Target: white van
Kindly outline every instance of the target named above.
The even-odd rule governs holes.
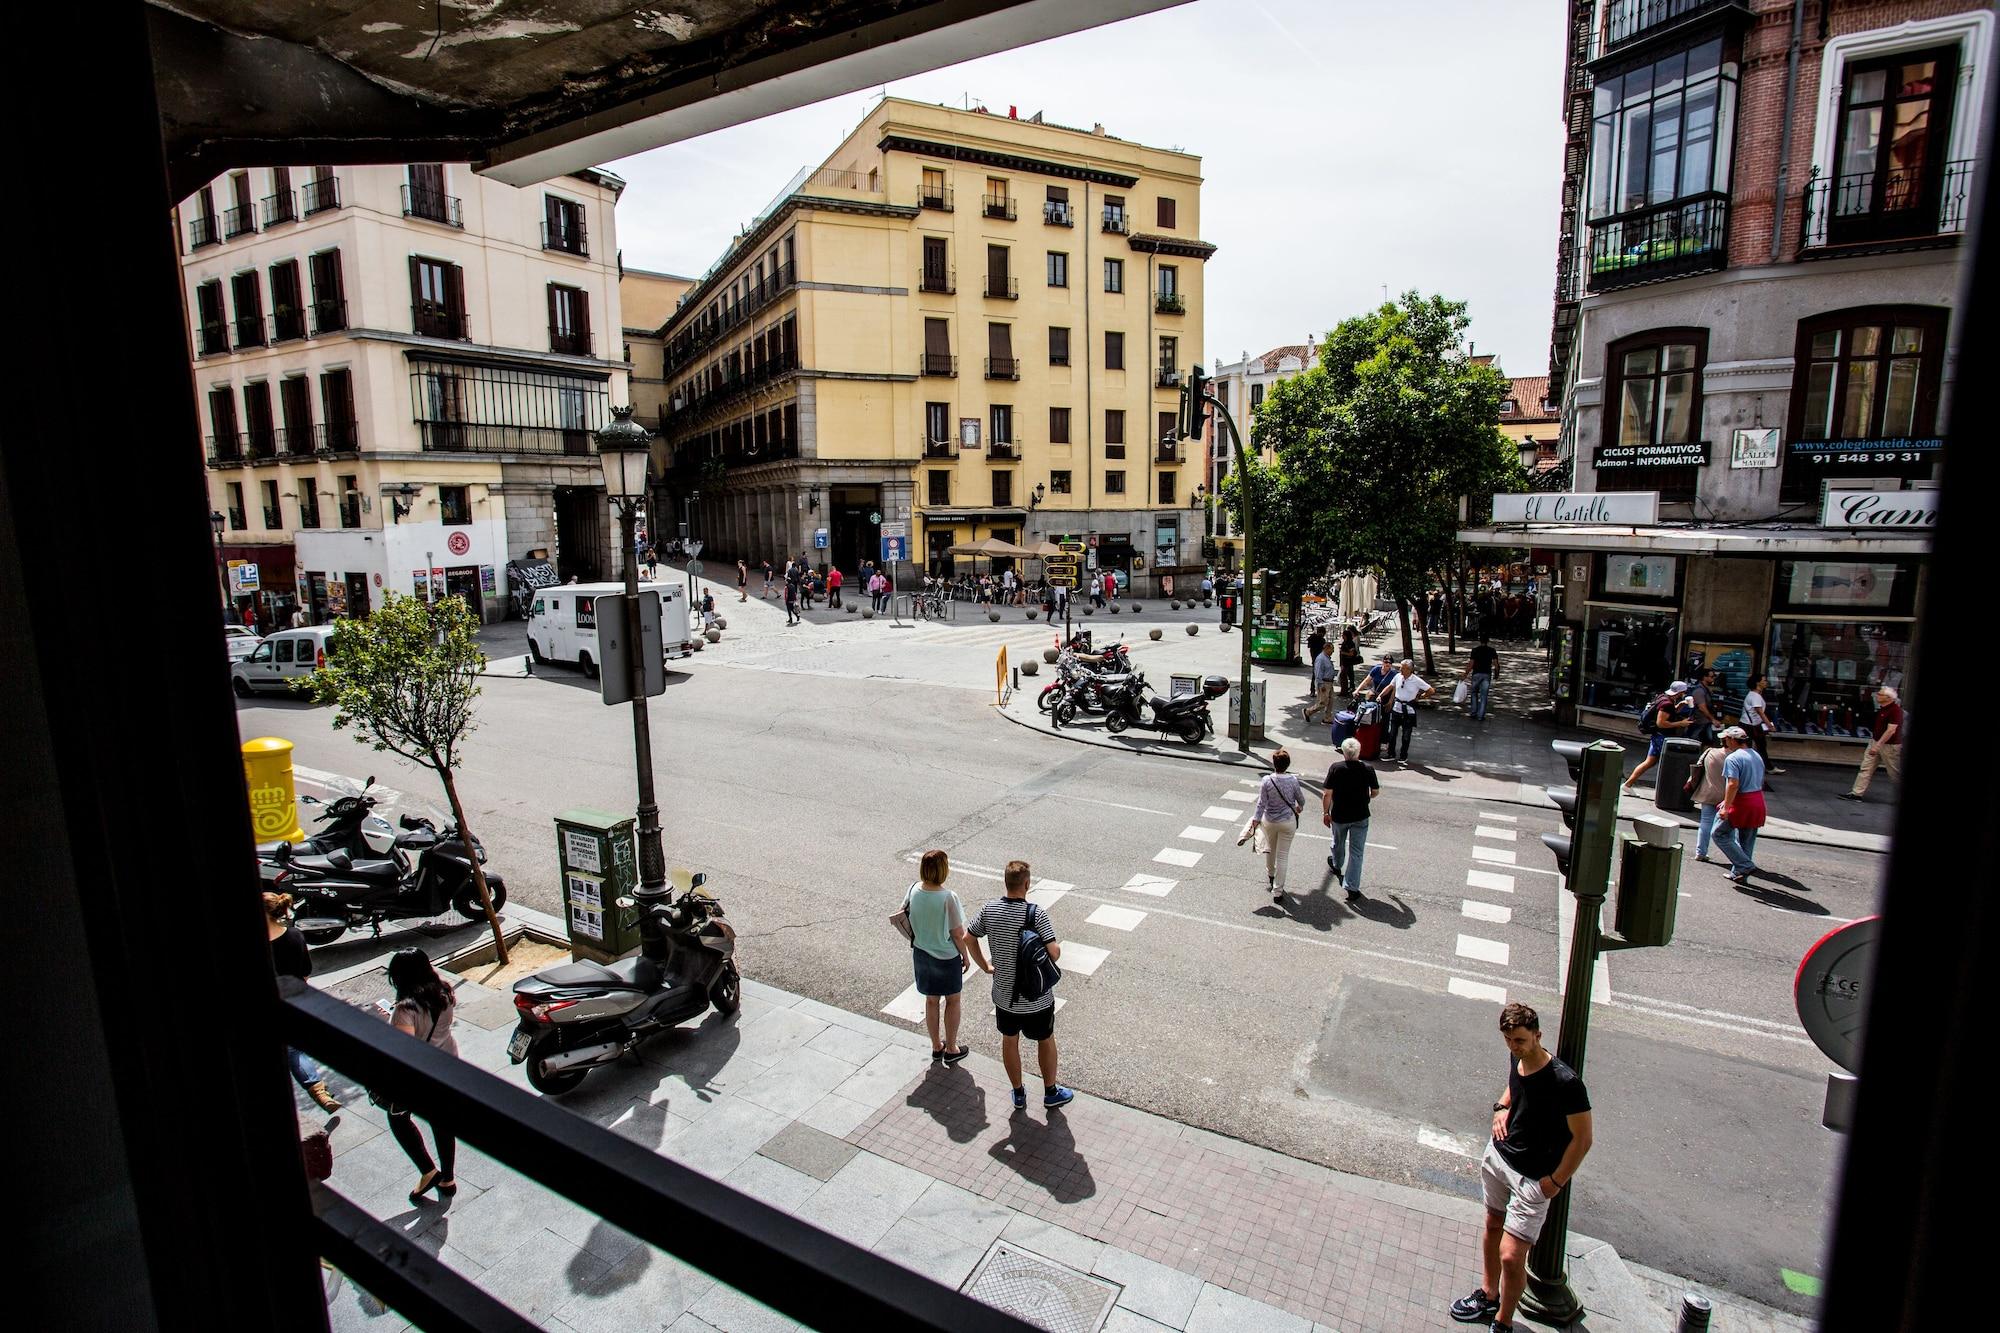
[[[536,589],[528,617],[528,643],[531,659],[537,664],[553,661],[578,665],[589,678],[598,676],[600,657],[597,641],[595,606],[597,597],[624,593],[623,583],[568,584]],[[661,600],[663,655],[669,660],[692,654],[693,648],[686,587],[674,582],[640,582],[639,593],[656,593]]]
[[[238,696],[246,698],[259,691],[276,691],[296,695],[291,683],[303,680],[324,663],[325,647],[337,627],[328,625],[278,631],[268,636],[249,654],[231,663],[232,688]]]

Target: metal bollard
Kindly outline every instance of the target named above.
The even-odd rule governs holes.
[[[1675,1333],[1703,1333],[1710,1328],[1712,1307],[1707,1298],[1695,1293],[1686,1293],[1683,1298]]]

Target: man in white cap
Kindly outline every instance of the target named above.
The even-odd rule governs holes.
[[[1641,730],[1650,734],[1647,754],[1622,784],[1622,790],[1632,790],[1640,776],[1657,764],[1667,739],[1685,733],[1695,722],[1694,713],[1685,700],[1689,687],[1685,681],[1675,681],[1653,704],[1646,721],[1642,721]]]
[[[1857,801],[1862,800],[1878,765],[1887,769],[1891,777],[1900,780],[1900,757],[1904,719],[1897,690],[1884,685],[1875,692],[1876,711],[1872,725],[1873,736],[1863,756],[1850,792],[1842,794],[1842,799]]]

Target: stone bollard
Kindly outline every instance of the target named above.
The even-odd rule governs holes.
[[[1706,1333],[1710,1329],[1712,1308],[1710,1302],[1703,1296],[1693,1293],[1685,1293],[1680,1310],[1675,1333]]]
[[[990,610],[987,614],[989,621],[997,624],[1001,618],[1000,613],[996,610]]]
[[[1022,675],[1031,677],[1038,675],[1040,663],[1032,658],[1021,662],[1019,669]]]
[[[1049,664],[1054,664],[1058,661],[1059,653],[1057,649],[1051,648],[1049,649],[1044,649],[1042,655],[1042,661]]]
[[[1130,604],[1129,609],[1135,615],[1140,613],[1143,609],[1141,604],[1135,602]]]
[[[864,608],[859,611],[863,619],[873,619],[876,613],[872,608]]]
[[[705,632],[704,636],[707,642],[711,643],[718,643],[723,637],[721,629],[711,628]]]
[[[1034,620],[1038,618],[1040,612],[1036,609],[1031,608],[1026,611],[1027,620]]]
[[[1159,641],[1162,636],[1162,630],[1159,628],[1153,628],[1148,631],[1148,638],[1153,641]]]
[[[1181,602],[1177,599],[1171,601],[1170,606],[1172,610],[1177,611],[1181,609]]]
[[[1197,635],[1199,631],[1199,625],[1194,623],[1189,623],[1186,627],[1186,633],[1191,637]]]
[[[1112,603],[1109,608],[1111,614],[1119,614],[1121,610],[1120,606],[1115,603]]]
[[[1089,616],[1094,615],[1095,607],[1087,605],[1083,609],[1084,615]]]

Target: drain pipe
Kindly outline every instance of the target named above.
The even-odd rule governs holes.
[[[1794,114],[1803,23],[1804,0],[1794,0],[1783,105],[1783,122],[1780,153],[1774,192],[1773,223],[1769,259],[1774,265],[1780,261],[1782,253],[1786,195],[1792,147]],[[1829,0],[1821,0],[1823,16]]]

